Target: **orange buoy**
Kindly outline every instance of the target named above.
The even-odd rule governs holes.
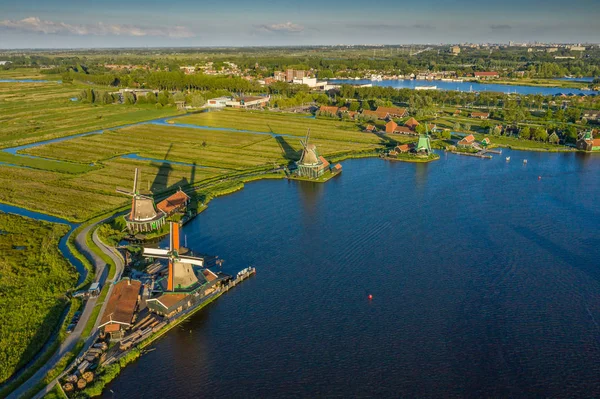
[[[541,176],[538,176],[538,180],[541,180]]]
[[[369,300],[372,300],[373,299],[373,295],[371,294],[369,294],[368,297]]]

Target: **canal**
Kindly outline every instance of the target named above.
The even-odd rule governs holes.
[[[248,184],[244,190],[213,201],[206,211],[183,228],[183,235],[193,250],[220,255],[225,261],[223,271],[233,273],[249,265],[257,267],[257,274],[155,342],[153,350],[125,368],[104,393],[104,397],[244,398],[249,397],[524,397],[567,397],[600,395],[600,272],[599,266],[600,221],[600,157],[573,153],[533,153],[508,150],[490,160],[446,154],[431,164],[392,163],[373,158],[344,161],[344,173],[325,184],[281,181],[261,181]]]

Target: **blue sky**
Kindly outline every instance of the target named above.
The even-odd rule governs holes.
[[[468,0],[444,1],[440,0],[326,1],[305,0],[292,2],[261,0],[248,1],[190,0],[162,1],[141,0],[74,1],[38,0],[22,1],[0,0],[0,48],[43,48],[110,47],[301,45],[324,44],[392,44],[529,41],[584,42],[600,42],[600,0],[541,1],[521,0],[508,0],[491,2]]]

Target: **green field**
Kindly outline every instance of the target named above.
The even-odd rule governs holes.
[[[50,82],[51,83],[0,83],[0,148],[15,146],[60,137],[123,125],[178,114],[174,107],[158,109],[150,105],[141,106],[114,104],[107,105],[87,104],[71,101],[85,86]]]
[[[36,221],[18,216],[0,213],[0,284],[2,295],[0,295],[0,351],[0,383],[4,381],[34,356],[42,347],[52,334],[58,323],[65,307],[68,302],[64,295],[77,282],[77,274],[73,268],[60,253],[58,249],[58,240],[68,232],[68,226]]]

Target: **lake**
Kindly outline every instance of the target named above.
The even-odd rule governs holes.
[[[541,87],[488,83],[462,82],[428,81],[422,80],[406,79],[375,81],[365,80],[345,80],[339,79],[337,80],[330,80],[330,84],[348,84],[357,85],[370,84],[377,86],[414,89],[418,86],[436,86],[441,90],[446,90],[466,92],[472,91],[477,92],[484,92],[486,91],[493,92],[528,94],[556,95],[560,93],[569,94],[599,94],[595,91],[566,88]]]
[[[154,349],[129,366],[105,389],[104,397],[246,398],[251,397],[563,397],[600,395],[600,223],[600,155],[567,154],[507,151],[489,160],[443,153],[440,160],[429,164],[393,163],[374,158],[344,161],[344,172],[325,184],[288,181],[261,181],[247,184],[243,191],[212,201],[207,210],[182,229],[190,248],[225,258],[223,271],[233,273],[251,264],[258,273],[153,343]]]

